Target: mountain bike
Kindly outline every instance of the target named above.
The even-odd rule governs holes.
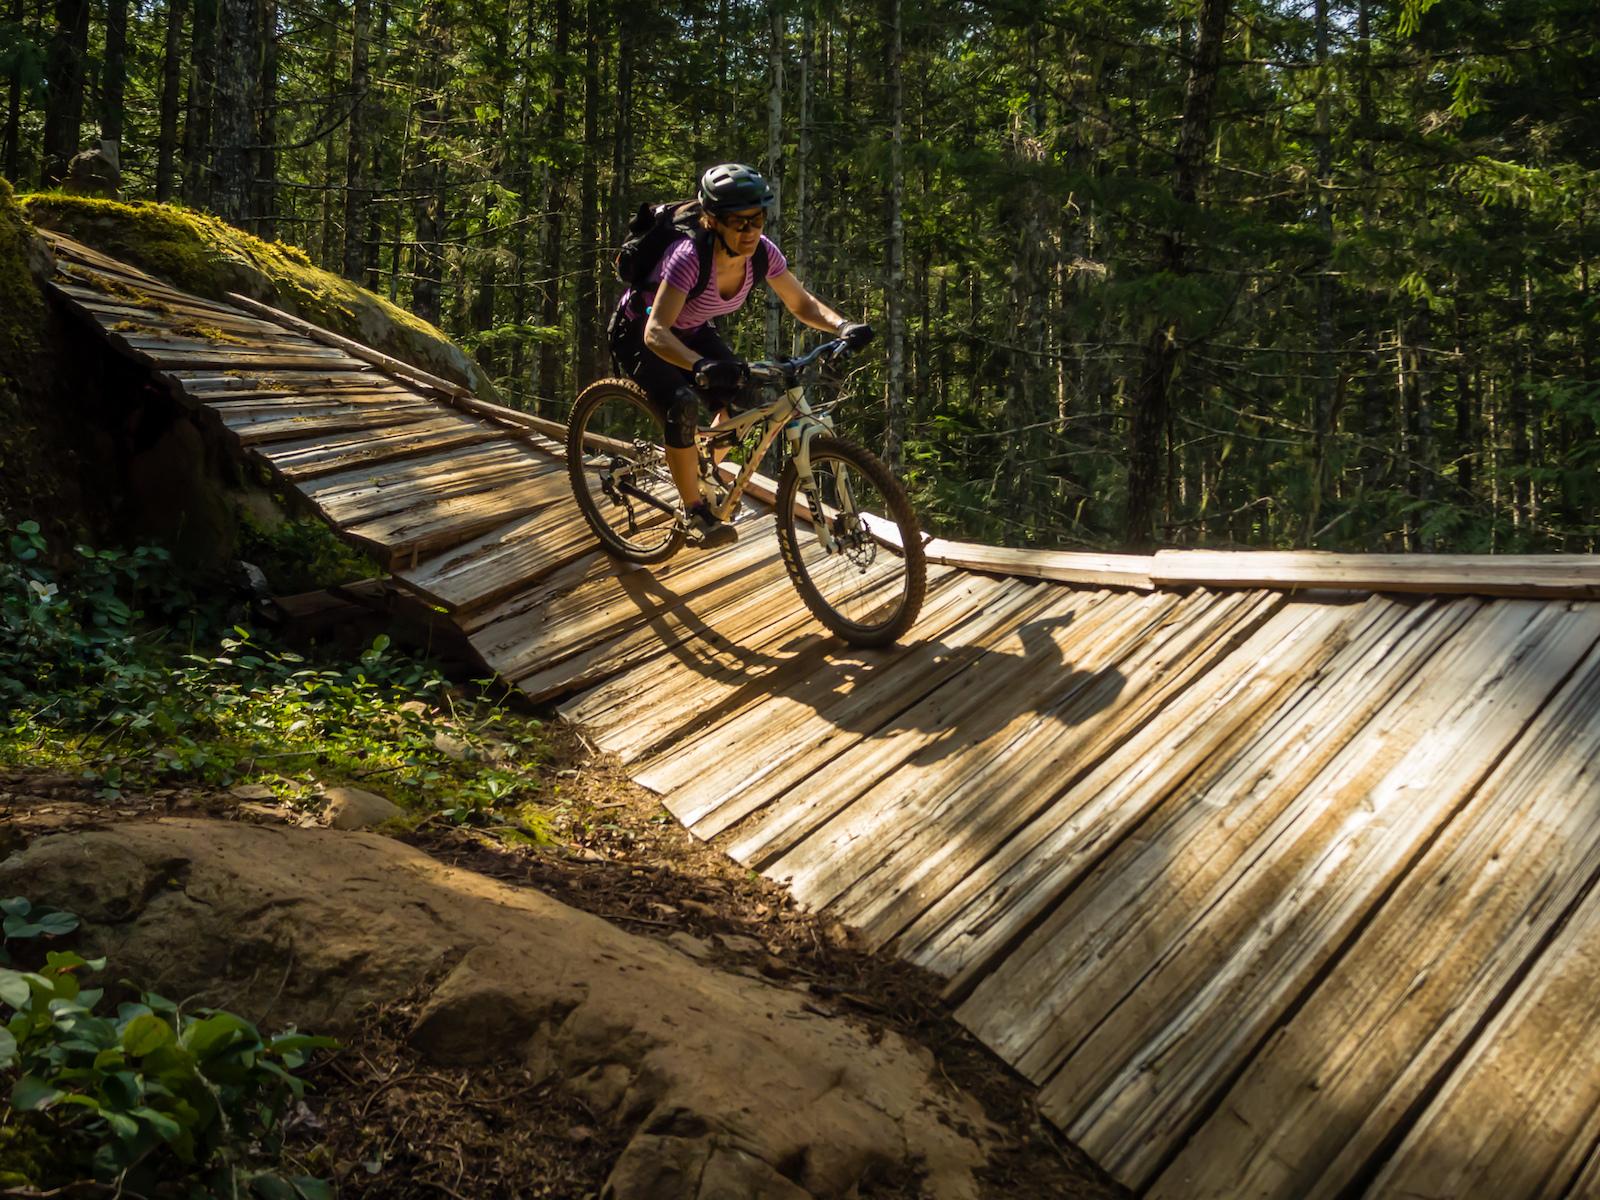
[[[749,384],[721,423],[697,430],[701,494],[722,521],[730,520],[767,450],[783,435],[786,458],[775,493],[778,540],[785,568],[806,606],[828,630],[857,646],[883,646],[900,638],[914,624],[926,593],[926,563],[918,522],[904,490],[877,456],[835,433],[832,414],[841,399],[812,404],[806,390],[850,352],[844,340],[834,340],[799,358],[748,363]],[[641,389],[630,380],[611,378],[592,383],[577,399],[567,427],[568,469],[577,504],[603,545],[619,557],[640,564],[659,564],[685,545],[684,512],[664,455],[664,423]]]

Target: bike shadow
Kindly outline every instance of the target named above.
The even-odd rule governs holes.
[[[647,619],[679,666],[700,678],[681,687],[686,702],[676,719],[663,719],[652,749],[664,750],[720,724],[729,724],[729,739],[754,734],[835,743],[838,736],[915,735],[919,762],[960,753],[1030,714],[1062,726],[1078,725],[1117,701],[1127,681],[1116,665],[1080,666],[1077,661],[1090,656],[1079,631],[1081,618],[1105,593],[1074,592],[1058,585],[1039,584],[1036,600],[1010,620],[998,619],[984,636],[974,636],[975,613],[951,625],[948,615],[931,623],[943,631],[919,638],[917,627],[900,644],[875,650],[852,647],[806,617],[790,616],[753,635],[731,628],[742,620],[717,613],[694,616],[691,603]]]

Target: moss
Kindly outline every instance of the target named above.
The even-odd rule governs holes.
[[[35,253],[36,236],[14,196],[10,184],[0,178],[0,372],[13,378],[22,370],[26,359],[36,351],[46,314],[44,301],[33,275],[31,261]]]
[[[200,321],[191,319],[176,323],[171,328],[171,332],[176,335],[232,344],[246,344],[245,339],[229,333],[217,327],[206,324]]]
[[[233,291],[277,307],[435,373],[471,387],[486,399],[498,400],[493,387],[476,363],[436,328],[384,299],[330,272],[314,267],[305,252],[282,243],[263,241],[206,214],[174,206],[143,202],[128,203],[50,193],[23,197],[20,202],[27,215],[40,226],[61,232],[163,279],[182,290],[220,301]]]

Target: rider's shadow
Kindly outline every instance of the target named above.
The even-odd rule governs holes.
[[[719,631],[717,616],[695,617],[692,603],[647,619],[681,665],[727,686],[713,700],[684,713],[669,742],[727,718],[758,724],[764,717],[788,723],[799,714],[809,734],[822,737],[841,732],[862,736],[925,735],[914,757],[921,763],[956,754],[1001,732],[1008,724],[1033,712],[1061,725],[1077,725],[1114,702],[1127,681],[1114,664],[1095,669],[1076,668],[1065,652],[1072,646],[1076,610],[1028,618],[977,647],[955,638],[908,639],[896,646],[869,650],[850,646],[813,624],[778,642],[743,641]]]

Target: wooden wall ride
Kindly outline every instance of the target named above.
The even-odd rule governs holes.
[[[694,832],[948,982],[961,1021],[1041,1088],[1041,1110],[1119,1179],[1150,1197],[1547,1197],[1600,1195],[1600,778],[1600,572],[1587,556],[1482,559],[1164,552],[1151,557],[1030,554],[934,541],[928,600],[913,636],[894,648],[857,652],[822,634],[787,583],[767,516],[751,513],[737,546],[643,570],[599,555],[570,498],[554,425],[476,402],[459,388],[256,306],[207,303],[67,240],[54,237],[61,299],[394,572],[395,582],[447,610],[488,665],[536,699],[553,699]]]

